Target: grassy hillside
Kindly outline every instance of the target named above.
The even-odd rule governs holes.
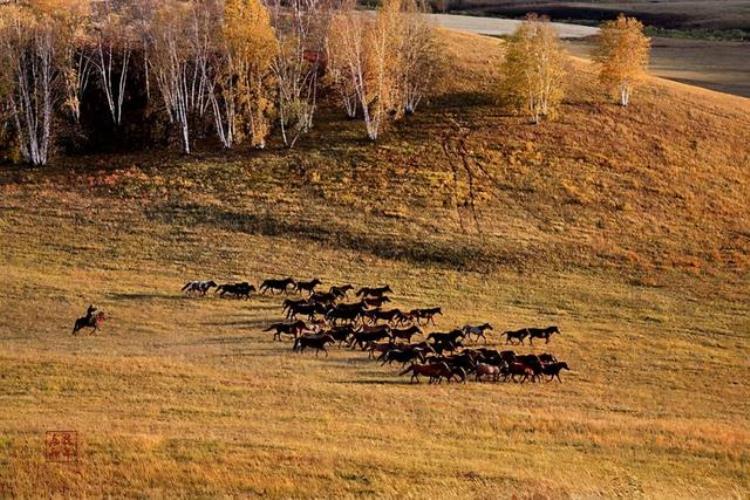
[[[449,83],[430,104],[375,145],[363,141],[359,123],[342,120],[334,109],[322,109],[314,132],[292,152],[273,147],[264,152],[199,153],[187,158],[162,152],[60,159],[54,168],[0,168],[0,340],[0,496],[97,495],[255,495],[306,496],[359,495],[439,497],[456,496],[748,496],[750,360],[750,101],[653,79],[624,111],[603,98],[586,63],[574,61],[574,79],[560,119],[536,127],[496,106],[495,93],[502,42],[446,32],[446,56],[454,66]],[[279,298],[261,297],[245,301],[183,298],[178,289],[186,279],[252,280],[287,274],[331,283],[391,284],[397,307],[443,306],[439,330],[472,321],[490,321],[498,331],[534,324],[558,324],[563,332],[548,345],[517,350],[554,353],[573,367],[562,384],[414,385],[352,351],[334,349],[329,359],[291,353],[291,343],[275,343],[261,328],[280,317]],[[74,429],[80,433],[81,457],[77,466],[47,463],[42,453],[45,430]],[[110,315],[100,335],[71,337],[72,321],[93,301]]]

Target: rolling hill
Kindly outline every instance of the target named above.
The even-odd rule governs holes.
[[[536,126],[498,105],[496,94],[503,41],[445,31],[444,50],[451,77],[427,105],[374,144],[364,141],[360,123],[346,120],[328,104],[321,109],[314,130],[291,152],[273,144],[265,151],[218,153],[207,145],[190,158],[163,151],[59,158],[51,168],[0,166],[0,340],[0,496],[98,495],[151,496],[263,495],[301,497],[373,495],[434,497],[587,496],[744,496],[748,495],[750,307],[750,101],[653,78],[636,94],[628,110],[611,103],[597,86],[591,66],[572,59],[570,88],[559,118]],[[397,307],[443,306],[436,330],[484,320],[495,326],[491,342],[501,345],[500,332],[528,325],[558,324],[562,332],[547,345],[516,348],[523,352],[552,352],[573,367],[560,384],[411,384],[392,367],[380,367],[358,352],[334,348],[328,358],[292,353],[290,342],[275,342],[261,329],[280,318],[280,297],[261,296],[244,301],[183,297],[178,290],[187,279],[250,280],[286,275],[359,285],[390,283]],[[75,465],[46,462],[43,452],[45,430],[78,430],[80,460]],[[92,302],[110,315],[99,335],[70,336],[72,322]]]

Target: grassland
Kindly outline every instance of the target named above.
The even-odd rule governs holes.
[[[211,496],[215,495],[476,497],[547,496],[745,497],[749,494],[750,336],[750,105],[747,100],[653,79],[637,95],[628,111],[609,103],[596,87],[587,63],[575,61],[576,77],[559,119],[536,127],[496,106],[494,94],[502,41],[446,33],[446,55],[455,65],[451,80],[431,104],[375,145],[362,141],[359,126],[324,108],[314,132],[296,150],[222,154],[200,152],[189,158],[144,152],[121,156],[61,158],[54,167],[35,169],[7,166],[0,169],[0,432],[0,496]],[[182,298],[177,290],[187,278],[250,279],[289,274],[331,283],[391,283],[399,306],[442,305],[446,313],[438,325],[447,328],[469,321],[490,321],[500,330],[530,324],[558,323],[563,333],[546,348],[573,366],[563,384],[412,385],[350,351],[334,350],[328,359],[292,354],[289,343],[274,343],[261,327],[279,317],[278,298],[255,297],[250,301]],[[48,463],[43,456],[44,431],[63,428],[80,432],[81,456],[77,465]],[[72,338],[71,322],[92,301],[110,314],[102,334]]]

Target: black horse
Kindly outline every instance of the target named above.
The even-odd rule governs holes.
[[[545,343],[549,343],[550,337],[554,333],[561,334],[559,328],[554,325],[544,328],[527,328],[529,335],[529,340],[530,344],[533,344],[533,338],[541,338],[545,339]]]
[[[85,315],[79,318],[75,321],[72,333],[74,335],[83,328],[93,328],[92,334],[98,330],[98,326],[105,320],[105,316],[102,311],[98,311],[93,305],[89,305]]]
[[[463,331],[458,329],[452,331],[447,333],[439,333],[435,332],[431,333],[427,336],[427,341],[432,340],[434,343],[447,342],[455,343],[458,339],[464,337],[465,335]]]
[[[218,293],[222,297],[227,296],[227,295],[236,297],[238,299],[242,298],[249,299],[251,293],[256,291],[255,287],[247,282],[241,282],[243,283],[223,284],[217,287],[215,293]]]
[[[334,343],[335,339],[329,334],[316,334],[318,335],[302,336],[297,338],[294,343],[293,350],[294,351],[302,353],[307,348],[315,349],[316,357],[321,351],[325,352],[326,358],[328,355],[328,351],[325,344]]]
[[[543,366],[542,371],[544,374],[549,376],[548,382],[552,381],[556,377],[561,384],[562,382],[559,375],[561,370],[570,370],[566,362],[554,362],[556,363],[547,364]]]
[[[309,294],[312,294],[317,286],[323,282],[319,279],[315,278],[309,281],[300,281],[296,282],[294,289],[299,292],[305,291]]]
[[[410,311],[409,315],[414,318],[419,325],[421,319],[425,319],[425,326],[431,322],[435,326],[434,316],[438,315],[442,315],[442,311],[440,307],[436,307],[432,308],[428,308],[416,309]]]
[[[280,293],[288,293],[288,287],[290,286],[294,287],[296,283],[294,279],[290,277],[283,279],[268,279],[264,280],[260,286],[260,292],[264,293],[269,290],[272,294],[276,291]]]
[[[505,331],[502,335],[506,337],[506,344],[510,343],[511,344],[515,344],[517,340],[519,344],[523,344],[525,339],[529,334],[528,330],[525,328],[519,330],[513,331]]]
[[[380,287],[362,287],[357,291],[356,296],[365,298],[368,297],[380,297],[387,293],[392,293],[392,289],[387,285]]]
[[[294,322],[284,323],[274,323],[262,331],[267,332],[275,330],[273,337],[273,339],[281,341],[281,334],[293,335],[296,339],[300,335],[302,331],[306,329],[306,325],[304,321],[299,320]]]
[[[328,292],[334,295],[338,298],[342,298],[345,297],[348,291],[354,289],[353,285],[349,284],[346,284],[341,286],[331,286]]]
[[[396,339],[402,339],[410,343],[412,337],[417,334],[421,334],[422,332],[421,328],[415,325],[404,329],[397,329],[395,328],[391,330],[392,336]]]

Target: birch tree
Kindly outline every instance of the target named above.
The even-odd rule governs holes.
[[[358,93],[357,89],[358,75],[364,71],[363,39],[365,31],[365,24],[363,19],[359,19],[353,14],[354,0],[345,0],[332,18],[329,25],[329,33],[326,39],[326,71],[325,78],[327,83],[333,87],[348,118],[352,119],[356,117],[358,106]]]
[[[191,135],[190,126],[191,118],[196,112],[200,114],[205,101],[201,94],[201,86],[206,74],[201,70],[200,65],[206,56],[205,38],[201,34],[200,15],[196,12],[202,6],[192,3],[184,3],[177,0],[166,0],[156,13],[150,28],[149,38],[151,45],[149,64],[165,106],[170,123],[176,124],[179,128],[184,152],[189,155],[191,151]]]
[[[51,141],[53,116],[55,104],[59,97],[57,92],[60,74],[55,65],[56,47],[56,27],[52,19],[41,11],[24,6],[11,4],[0,7],[0,67],[4,73],[6,96],[21,155],[27,161],[35,165],[45,165],[48,160]]]
[[[566,55],[559,42],[557,34],[546,19],[531,15],[519,27],[508,42],[503,67],[504,78],[503,89],[506,99],[529,115],[533,123],[538,124],[543,117],[554,115],[564,95],[564,88],[566,73]]]
[[[616,20],[604,22],[600,28],[599,42],[594,54],[595,61],[599,67],[599,79],[606,87],[618,95],[620,104],[627,107],[633,90],[645,77],[649,60],[650,46],[650,40],[643,32],[643,24],[636,19],[620,14]]]
[[[58,34],[61,57],[61,63],[60,67],[65,95],[63,104],[63,108],[69,113],[75,123],[79,123],[81,112],[80,108],[83,95],[88,85],[92,69],[91,59],[85,50],[89,42],[90,18],[90,0],[65,0],[57,3],[50,12],[55,18],[55,23],[58,28]]]
[[[437,39],[434,25],[428,21],[424,14],[427,10],[424,4],[416,0],[403,0],[402,5],[403,27],[403,37],[404,41],[401,62],[402,75],[401,80],[404,111],[408,114],[413,114],[424,97],[433,88],[441,74],[442,67],[441,52]]]
[[[332,56],[336,69],[342,73],[340,80],[344,82],[350,81],[358,103],[361,108],[367,136],[371,140],[377,140],[382,130],[390,121],[400,118],[403,114],[403,103],[401,79],[403,48],[405,43],[404,32],[399,0],[384,0],[374,18],[356,12],[352,7],[341,10],[334,18],[331,24],[329,46],[333,52]]]
[[[293,147],[297,140],[312,127],[317,97],[318,81],[324,50],[330,15],[329,4],[324,0],[291,0],[282,6],[281,0],[274,0],[270,7],[272,24],[275,30],[277,41],[276,55],[273,60],[272,68],[277,82],[279,123],[283,141],[289,148]]]
[[[132,35],[128,17],[123,10],[116,10],[110,0],[106,0],[97,3],[93,21],[95,32],[93,63],[100,80],[101,85],[113,123],[118,127],[122,121],[122,113],[132,49]]]
[[[236,142],[241,142],[248,136],[252,146],[261,149],[265,147],[271,124],[273,108],[273,80],[272,65],[276,47],[276,40],[267,9],[259,0],[225,0],[221,33],[219,62],[215,64],[217,77],[210,87],[209,97],[211,101],[217,132],[225,147],[230,147]]]

